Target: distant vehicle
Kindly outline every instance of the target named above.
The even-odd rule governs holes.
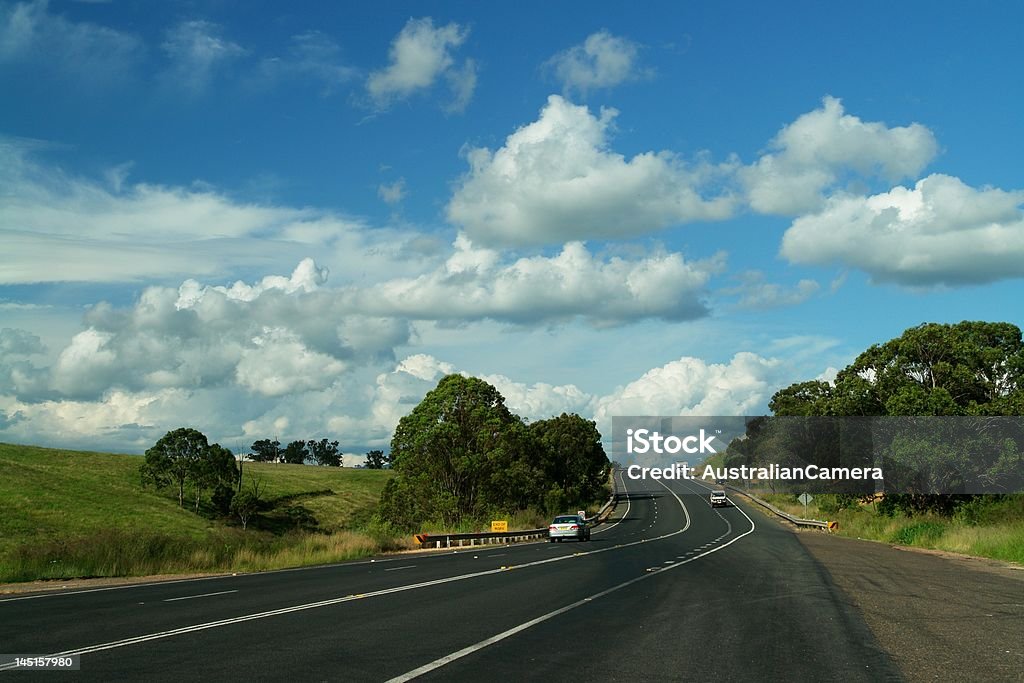
[[[590,528],[584,518],[578,515],[562,515],[555,517],[553,521],[549,526],[549,542],[561,541],[566,538],[573,538],[579,541],[590,541]]]
[[[719,485],[724,485],[726,482],[726,480],[724,479],[717,479],[716,483]]]
[[[728,501],[724,490],[713,490],[710,495],[710,502],[712,507],[717,507],[721,506],[724,507],[728,505]]]

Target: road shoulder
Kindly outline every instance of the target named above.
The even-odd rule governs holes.
[[[803,546],[824,568],[852,606],[862,615],[880,645],[889,653],[908,681],[958,680],[1024,681],[1024,572],[996,562],[946,553],[923,553],[879,543],[816,533],[795,533]]]

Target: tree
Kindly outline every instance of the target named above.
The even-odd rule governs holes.
[[[561,491],[559,496],[547,494],[552,501],[557,500],[560,508],[567,506],[578,507],[586,506],[602,496],[605,490],[610,464],[601,442],[601,436],[594,421],[587,420],[576,414],[563,414],[557,417],[534,422],[528,427],[541,446],[542,463],[546,484]],[[549,508],[548,513],[561,511]]]
[[[833,387],[818,381],[795,384],[774,394],[770,405],[776,415],[805,416],[797,419],[814,420],[813,416],[958,416],[957,421],[929,422],[911,419],[884,423],[853,419],[842,421],[832,443],[842,452],[875,450],[884,457],[887,485],[898,482],[905,494],[886,493],[887,503],[879,509],[949,513],[970,495],[934,495],[934,491],[962,492],[970,481],[996,490],[1011,490],[1024,474],[1020,450],[1024,437],[1016,433],[1016,423],[986,419],[990,416],[1021,415],[1024,408],[1024,344],[1019,327],[1008,323],[965,321],[955,324],[926,323],[907,330],[897,338],[868,348],[838,374]],[[819,432],[805,441],[800,452],[822,459],[829,441]],[[742,447],[746,455],[767,441],[762,437]],[[776,423],[769,432],[779,433]]]
[[[201,492],[206,489],[213,489],[215,493],[214,505],[222,512],[226,510],[233,492],[233,488],[239,477],[239,472],[234,455],[230,450],[216,443],[209,446],[202,456],[193,475],[193,479],[196,490],[196,512],[198,512]]]
[[[307,445],[310,454],[314,460],[318,465],[338,467],[342,466],[342,454],[339,449],[339,441],[329,441],[324,437],[320,441],[310,440]]]
[[[365,467],[371,469],[383,469],[388,460],[385,456],[383,450],[370,450],[366,455]]]
[[[261,507],[264,487],[262,479],[255,477],[251,477],[249,487],[236,494],[232,500],[230,506],[231,513],[237,517],[242,524],[244,531],[248,523]]]
[[[185,483],[198,472],[203,458],[209,446],[206,436],[192,428],[180,428],[168,432],[152,447],[145,452],[145,460],[140,469],[143,485],[154,484],[158,489],[173,485],[177,486],[179,506],[183,507]]]
[[[391,464],[396,473],[395,483],[387,486],[382,496],[380,512],[384,519],[407,527],[432,518],[452,527],[462,519],[479,517],[489,510],[539,501],[542,495],[536,484],[543,479],[539,473],[538,450],[523,422],[508,410],[500,393],[484,380],[452,374],[443,378],[410,413],[400,420],[391,443]]]
[[[306,459],[309,457],[309,452],[306,447],[306,442],[303,440],[296,440],[289,443],[282,454],[282,462],[290,464],[305,464]]]
[[[258,462],[278,462],[281,456],[280,442],[276,439],[272,441],[268,439],[262,439],[253,443],[251,449],[251,460]]]

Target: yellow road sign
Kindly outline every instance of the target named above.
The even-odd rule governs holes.
[[[508,532],[508,524],[507,520],[499,520],[497,521],[491,521],[491,532]]]

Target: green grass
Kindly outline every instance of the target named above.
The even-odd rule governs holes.
[[[391,472],[262,463],[245,463],[245,479],[255,476],[263,482],[270,507],[246,532],[213,514],[199,515],[188,508],[179,508],[174,492],[141,488],[139,476],[141,457],[0,444],[0,581],[91,576],[117,576],[204,571],[239,571],[277,568],[343,560],[400,545],[401,541],[376,534],[367,524]],[[295,520],[315,529],[316,533],[297,532]]]
[[[762,498],[785,511],[798,516],[838,522],[840,535],[929,549],[942,550],[1024,564],[1024,495],[1020,494],[1001,498],[981,497],[962,507],[952,518],[929,514],[887,516],[878,513],[872,503],[858,505],[849,509],[834,510],[835,496],[824,494],[816,496],[804,512],[804,506],[797,502],[794,495],[782,494],[757,494]]]

